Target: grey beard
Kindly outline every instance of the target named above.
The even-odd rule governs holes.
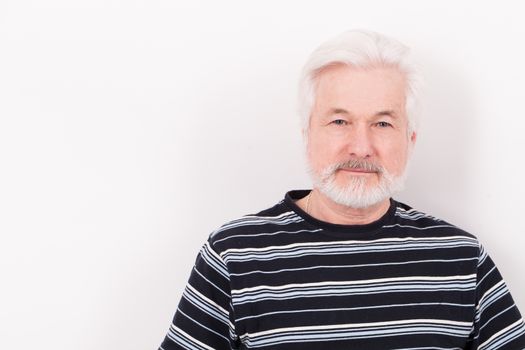
[[[388,173],[383,167],[372,162],[357,159],[353,159],[343,163],[333,165],[323,169],[320,174],[316,174],[310,167],[310,172],[314,185],[319,191],[338,204],[354,208],[366,208],[379,203],[389,198],[395,193],[403,189],[406,177],[406,166],[401,175],[396,177]],[[379,179],[378,184],[372,187],[367,186],[368,178],[361,176],[352,176],[348,183],[343,186],[337,185],[335,177],[336,171],[345,168],[357,168],[376,172]]]

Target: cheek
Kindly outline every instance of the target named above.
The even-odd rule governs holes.
[[[329,140],[324,139],[320,137],[310,138],[307,149],[307,154],[309,161],[311,165],[317,168],[323,168],[330,165],[346,160],[344,157],[344,147],[338,147],[337,143]]]
[[[395,144],[390,145],[390,147],[386,148],[382,155],[383,164],[387,169],[390,172],[397,175],[401,174],[405,167],[408,155],[408,148],[407,144],[403,142],[400,142]]]
[[[319,148],[315,143],[311,142],[309,142],[307,149],[307,159],[310,166],[314,169],[319,169],[323,167],[322,162],[319,160],[323,159],[323,157],[320,153],[321,150]]]

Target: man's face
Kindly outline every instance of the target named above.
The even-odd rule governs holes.
[[[406,82],[402,73],[391,67],[357,68],[346,65],[336,65],[324,69],[319,75],[315,99],[309,124],[307,155],[314,186],[337,203],[358,208],[366,207],[383,201],[402,186],[409,150],[415,140],[415,133],[408,135],[408,126],[405,108],[406,96]]]

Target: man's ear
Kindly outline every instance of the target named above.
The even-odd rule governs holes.
[[[309,131],[306,127],[302,127],[304,128],[301,128],[301,132],[302,140],[304,145],[307,145],[308,141],[308,137]]]
[[[410,141],[412,145],[412,148],[415,144],[417,139],[417,134],[414,130],[410,136]]]

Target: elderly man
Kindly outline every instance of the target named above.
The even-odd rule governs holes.
[[[160,349],[521,349],[525,349],[525,325],[500,274],[482,246],[474,236],[444,221],[416,210],[390,197],[403,186],[406,166],[416,139],[414,106],[418,80],[408,49],[398,42],[376,33],[352,31],[330,40],[313,52],[304,69],[300,89],[304,134],[313,189],[289,191],[274,207],[230,221],[211,234],[199,254],[171,326]]]

